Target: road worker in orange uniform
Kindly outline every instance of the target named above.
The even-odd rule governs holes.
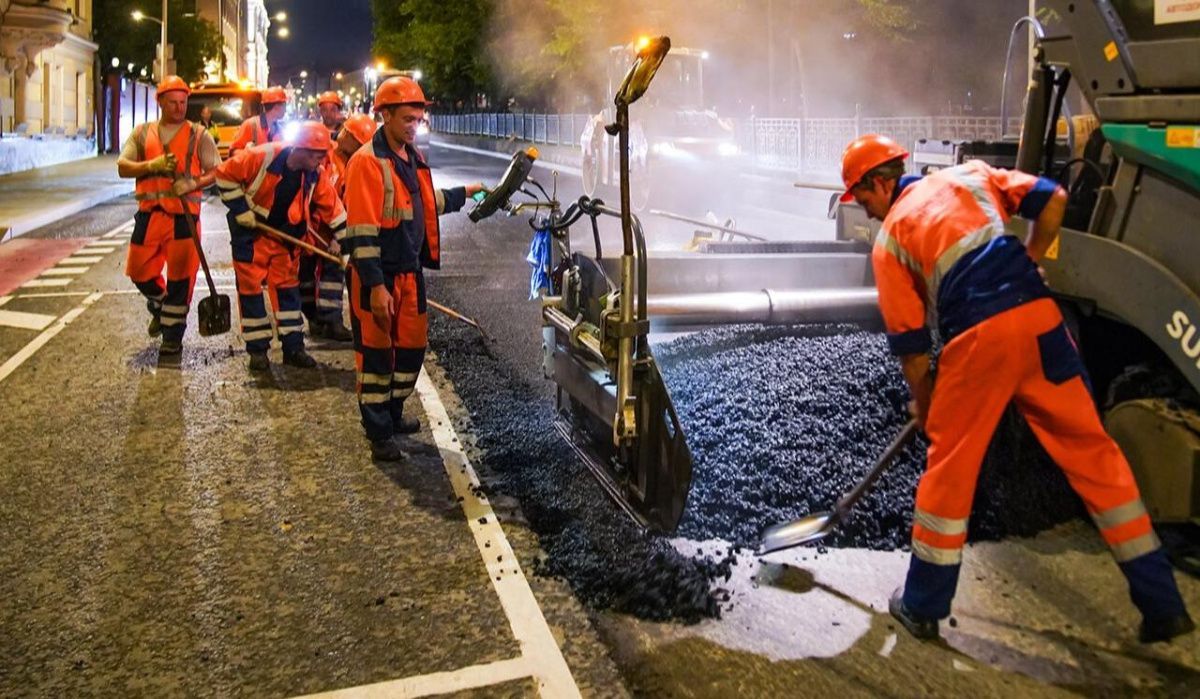
[[[327,91],[320,94],[317,101],[318,112],[322,122],[330,131],[332,139],[336,142],[342,125],[346,119],[343,113],[344,105],[342,100],[338,93],[333,91]]]
[[[287,94],[282,87],[271,87],[263,91],[261,99],[262,113],[244,120],[235,135],[229,149],[229,156],[232,157],[249,146],[261,145],[282,140],[281,121],[286,113]]]
[[[422,268],[440,268],[439,215],[460,210],[468,197],[482,190],[481,183],[447,189],[434,189],[430,169],[414,146],[418,126],[423,122],[427,103],[419,85],[409,77],[397,76],[382,82],[375,93],[374,109],[383,122],[371,141],[352,156],[347,169],[345,199],[349,213],[344,245],[352,257],[349,285],[358,376],[357,385],[361,417],[375,460],[394,461],[406,458],[395,437],[419,430],[419,420],[403,411],[405,399],[412,393],[422,366],[427,340],[426,294]]]
[[[345,276],[341,267],[307,251],[301,251],[299,275],[303,314],[309,323],[309,329],[312,336],[348,343],[353,335],[342,323],[342,305]],[[370,142],[376,130],[376,121],[366,114],[355,114],[346,120],[325,164],[332,184],[339,197],[343,197],[345,189],[345,170],[350,157],[364,144]],[[341,253],[340,246],[329,227],[316,216],[307,241],[336,255]]]
[[[948,617],[957,582],[979,468],[1002,412],[1012,401],[1087,507],[1128,582],[1132,600],[1143,616],[1139,637],[1142,642],[1166,641],[1195,628],[1176,586],[1170,564],[1156,536],[1125,457],[1103,428],[1080,356],[1036,265],[1058,234],[1066,204],[1066,194],[1054,181],[973,161],[922,177],[903,176],[906,151],[887,136],[867,135],[853,141],[843,155],[844,202],[853,199],[883,223],[871,255],[890,349],[899,358],[912,394],[914,415],[930,439],[926,469],[917,488],[910,565],[905,586],[894,593],[889,606],[891,613],[918,639],[938,636],[938,620]],[[1006,227],[1013,214],[1031,220],[1032,230],[1024,242]],[[931,369],[932,330],[936,327],[944,346],[937,360],[936,384]]]
[[[214,139],[200,126],[185,119],[190,88],[180,77],[171,75],[159,83],[157,94],[161,119],[138,126],[127,140],[117,164],[119,176],[136,179],[138,210],[126,264],[126,273],[146,298],[151,317],[148,330],[151,337],[162,335],[160,355],[181,353],[186,320],[198,267],[198,258],[184,213],[191,214],[198,235],[201,197],[199,193],[188,195],[181,200],[173,194],[173,181],[181,177],[199,177],[216,169],[220,159]]]
[[[303,368],[316,367],[316,361],[305,351],[299,289],[299,248],[264,233],[255,235],[260,222],[293,238],[303,238],[316,216],[325,221],[335,236],[342,234],[347,217],[323,165],[330,146],[329,132],[318,122],[301,122],[293,141],[249,148],[219,166],[212,177],[182,184],[183,188],[204,188],[214,180],[230,213],[232,255],[238,288],[242,335],[250,358],[250,371],[269,370],[267,353],[273,333],[261,289],[266,282],[271,298],[285,364]]]

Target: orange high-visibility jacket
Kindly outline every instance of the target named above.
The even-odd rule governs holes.
[[[371,287],[384,283],[386,276],[421,271],[422,267],[436,269],[440,267],[440,232],[438,215],[460,210],[466,201],[465,187],[438,189],[433,186],[430,169],[415,148],[408,147],[408,155],[417,175],[423,220],[417,222],[413,197],[397,172],[392,160],[395,156],[381,128],[370,143],[365,144],[351,157],[347,168],[345,198],[348,216],[344,245],[349,248],[353,265],[364,286]]]
[[[261,145],[282,140],[282,132],[278,122],[268,126],[265,114],[245,119],[237,131],[228,151],[231,157],[241,150],[251,146]]]
[[[274,204],[275,190],[282,177],[291,148],[278,142],[250,148],[223,162],[216,170],[216,183],[223,201],[235,216],[251,209],[261,221],[266,222]],[[319,216],[337,235],[343,231],[346,223],[345,209],[330,183],[328,175],[323,167],[314,172],[303,174],[303,183],[288,209],[288,222],[302,232],[309,228],[314,215]]]
[[[937,326],[944,342],[993,315],[1049,294],[1021,239],[1007,227],[1013,214],[1035,220],[1058,186],[1054,181],[1020,172],[993,168],[980,161],[972,161],[919,178],[905,176],[898,185],[900,190],[878,234],[872,256],[881,309],[892,353],[899,355],[926,353],[931,346],[931,326]]]
[[[199,157],[199,143],[204,131],[199,125],[189,121],[181,125],[170,143],[164,146],[161,140],[157,121],[142,124],[136,128],[133,135],[138,151],[138,161],[143,162],[156,158],[168,151],[173,153],[177,160],[175,175],[152,174],[136,178],[135,194],[140,212],[149,212],[158,209],[173,215],[182,215],[185,208],[171,187],[176,176],[198,177],[203,173]],[[188,212],[195,216],[199,215],[202,193],[198,191],[183,196],[187,203]]]

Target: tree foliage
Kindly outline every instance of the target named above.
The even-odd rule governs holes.
[[[478,93],[487,92],[492,86],[491,71],[482,47],[482,38],[487,31],[492,8],[491,0],[460,0],[448,4],[440,0],[372,0],[375,33],[374,50],[376,56],[398,70],[420,69],[423,74],[423,85],[429,98],[447,102],[461,101],[470,104]]]
[[[158,18],[162,4],[148,0],[94,0],[94,39],[100,46],[99,55],[102,66],[108,67],[116,57],[123,68],[132,62],[137,70],[144,66],[149,72],[156,57],[156,48],[160,38],[160,28],[157,23],[148,21],[136,22],[130,17],[133,10],[142,10],[149,16]],[[184,0],[170,0],[168,4],[168,41],[173,44],[176,73],[189,82],[205,79],[204,68],[207,61],[221,54],[221,38],[217,27],[210,21],[197,17],[184,17]]]

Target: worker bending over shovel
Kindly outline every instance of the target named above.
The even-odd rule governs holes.
[[[302,122],[293,141],[247,148],[222,164],[209,176],[177,184],[181,192],[207,187],[215,180],[229,212],[232,254],[237,284],[242,336],[249,356],[249,370],[258,372],[270,369],[267,353],[273,333],[262,292],[264,281],[270,293],[285,364],[303,368],[314,368],[317,362],[305,351],[299,285],[299,248],[264,232],[275,231],[296,239],[303,239],[315,216],[326,223],[335,236],[342,234],[347,216],[323,166],[330,146],[329,131],[320,122]]]
[[[939,620],[948,617],[956,588],[978,472],[996,426],[1009,401],[1014,402],[1039,440],[1083,500],[1127,580],[1132,600],[1143,616],[1139,637],[1142,642],[1166,641],[1194,629],[1125,457],[1103,428],[1078,351],[1036,266],[1058,234],[1066,204],[1066,193],[1053,181],[1019,172],[996,169],[976,160],[922,177],[903,176],[906,151],[887,136],[867,135],[852,141],[842,157],[843,201],[854,200],[883,223],[871,255],[891,353],[898,356],[912,395],[914,416],[929,438],[927,465],[917,489],[910,564],[906,584],[893,594],[888,609],[916,638],[936,638]],[[931,327],[935,321],[944,346],[938,358],[936,385],[930,369]],[[1013,214],[1033,221],[1031,233],[1024,242],[1006,228]]]

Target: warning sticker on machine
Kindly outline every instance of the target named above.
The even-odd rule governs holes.
[[[1166,144],[1168,148],[1200,148],[1200,128],[1194,127],[1180,127],[1168,127],[1166,131]]]
[[[1057,260],[1059,256],[1059,238],[1056,237],[1044,254],[1044,258],[1051,260]]]
[[[1155,24],[1163,24],[1196,21],[1200,21],[1200,0],[1155,0]]]

